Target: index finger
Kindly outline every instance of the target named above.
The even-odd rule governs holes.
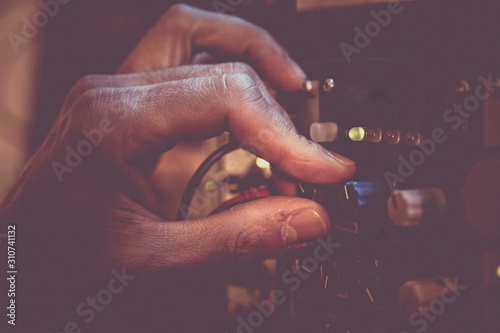
[[[116,149],[116,143],[108,147],[125,160],[138,160],[148,154],[156,154],[172,147],[176,142],[205,139],[221,134],[223,130],[229,130],[242,145],[268,161],[278,169],[295,179],[313,183],[338,183],[352,177],[355,171],[355,163],[347,158],[327,151],[321,146],[298,134],[286,118],[265,99],[254,81],[247,74],[236,73],[217,76],[194,78],[146,86],[109,89],[96,89],[85,93],[79,100],[81,106],[94,106],[94,118],[98,119],[97,113],[116,118],[115,140],[124,140],[128,143],[119,145],[120,149]]]

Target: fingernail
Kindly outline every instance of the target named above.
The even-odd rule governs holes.
[[[327,151],[326,152],[332,159],[341,164],[347,166],[355,165],[355,162],[348,158],[339,154],[333,152]]]
[[[327,224],[323,217],[313,208],[306,208],[306,209],[295,212],[289,216],[285,236],[287,245],[289,245],[310,240],[327,233]]]

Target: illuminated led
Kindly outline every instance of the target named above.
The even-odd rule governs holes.
[[[497,277],[500,278],[500,264],[497,268],[496,273]]]
[[[257,158],[256,160],[256,164],[259,168],[263,169],[267,169],[270,168],[270,163],[265,160],[261,158]]]
[[[354,127],[349,130],[349,138],[353,141],[361,141],[365,140],[366,131],[365,130],[363,127]]]
[[[408,145],[413,146],[418,146],[422,142],[423,138],[422,134],[419,132],[409,132],[405,134],[404,140]]]
[[[401,139],[401,131],[399,130],[390,130],[385,133],[384,138],[387,143],[394,144],[399,144],[399,143]]]
[[[311,140],[315,142],[330,142],[334,141],[338,138],[338,134],[339,130],[337,123],[333,122],[315,122],[310,125],[309,132]]]
[[[367,141],[377,143],[381,141],[383,136],[383,132],[381,128],[377,128],[373,129],[369,129],[367,132],[366,137]]]

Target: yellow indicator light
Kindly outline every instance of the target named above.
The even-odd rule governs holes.
[[[500,264],[497,268],[496,273],[497,277],[500,278]]]
[[[263,169],[267,169],[270,168],[270,163],[265,160],[261,158],[257,158],[256,160],[256,164],[259,168]]]
[[[353,141],[363,141],[365,138],[366,131],[365,130],[363,127],[354,127],[349,130],[349,138]]]

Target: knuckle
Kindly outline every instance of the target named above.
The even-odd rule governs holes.
[[[83,90],[87,90],[92,88],[96,86],[96,83],[99,79],[100,75],[90,74],[91,75],[86,75],[80,78],[75,84],[73,88],[73,89],[82,91]]]
[[[87,90],[80,95],[75,103],[75,109],[96,109],[100,98],[101,93],[101,89],[97,88]]]
[[[254,29],[253,30],[254,34],[254,38],[262,43],[267,46],[275,44],[275,41],[271,34],[265,29],[259,26],[253,25]]]
[[[65,106],[70,106],[83,94],[87,91],[97,87],[100,75],[86,75],[78,80],[71,89],[66,98],[65,102]]]
[[[179,3],[181,4],[176,4],[170,7],[163,15],[160,20],[160,23],[167,24],[169,25],[173,23],[175,24],[180,22],[184,22],[188,15],[192,12],[192,8],[189,6],[185,4]]]
[[[171,15],[175,16],[184,15],[190,11],[191,11],[191,7],[185,4],[179,3],[173,5],[166,11],[167,15]]]
[[[164,34],[173,34],[177,35],[182,34],[190,34],[194,28],[195,24],[199,19],[196,12],[194,12],[192,7],[184,4],[176,4],[172,6],[164,13],[151,31],[152,33],[162,40],[165,38]]]
[[[241,62],[236,62],[234,63],[233,64],[233,73],[242,73],[247,75],[254,79],[257,75],[254,69],[249,65],[245,63]]]
[[[229,94],[231,98],[238,100],[240,102],[244,102],[255,101],[261,99],[262,95],[257,86],[255,82],[249,75],[242,73],[234,73],[232,74],[227,74],[223,76],[223,83],[225,88]]]
[[[86,91],[79,96],[71,109],[70,126],[71,128],[78,129],[91,123],[97,120],[96,117],[100,112],[102,104],[103,105],[106,98],[106,89],[100,88],[93,88]]]

